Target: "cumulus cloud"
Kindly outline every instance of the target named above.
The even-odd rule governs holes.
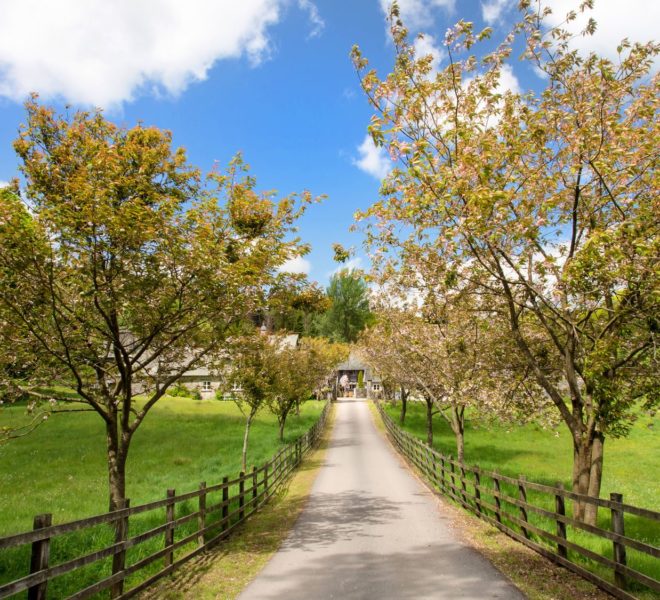
[[[9,182],[0,180],[0,188],[8,187],[10,184]]]
[[[660,3],[655,0],[628,0],[624,2],[618,2],[614,0],[599,0],[594,3],[594,9],[578,15],[577,19],[569,24],[570,30],[576,32],[583,30],[589,18],[594,18],[598,24],[595,34],[591,36],[576,36],[573,40],[574,47],[586,52],[592,51],[612,59],[617,59],[616,47],[625,36],[632,42],[647,42],[658,38],[658,24],[660,20]],[[549,25],[557,25],[564,21],[566,14],[571,10],[575,10],[577,3],[573,0],[553,0],[547,4],[552,8],[552,14],[548,19]]]
[[[446,53],[443,49],[439,48],[436,44],[435,38],[430,35],[426,34],[422,37],[417,37],[414,42],[413,46],[415,51],[415,55],[420,58],[430,55],[432,56],[432,60],[431,64],[432,72],[437,72],[439,69],[441,61],[446,57]]]
[[[311,262],[301,256],[297,256],[288,260],[278,269],[282,272],[297,274],[303,274],[308,275],[311,270]]]
[[[481,3],[482,16],[485,22],[489,24],[492,24],[499,20],[503,12],[507,7],[516,5],[512,0],[491,0],[486,2]]]
[[[111,108],[145,93],[181,94],[192,82],[204,80],[215,62],[224,59],[246,57],[256,65],[270,54],[268,29],[280,20],[282,9],[289,0],[187,0],[153,0],[149,2],[130,0],[61,0],[57,2],[46,0],[4,0],[0,31],[0,95],[20,102],[29,92],[36,91],[46,98],[60,98],[73,103]],[[308,13],[314,31],[320,31],[322,21],[312,0],[299,0],[298,6]]]
[[[363,261],[361,257],[355,257],[341,264],[328,274],[329,278],[333,275],[337,274],[341,271],[346,270],[352,271],[353,270],[359,270],[363,268]]]
[[[359,158],[353,160],[353,164],[365,172],[379,179],[384,179],[391,169],[391,162],[384,149],[375,145],[371,136],[368,133],[361,144],[358,148]]]
[[[433,25],[434,21],[433,10],[439,8],[443,8],[451,12],[455,6],[455,0],[398,0],[398,4],[401,17],[406,27],[413,31],[418,31],[422,29]],[[388,15],[393,0],[380,0],[380,6],[385,15]]]

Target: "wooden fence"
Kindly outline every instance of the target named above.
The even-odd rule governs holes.
[[[660,591],[660,581],[630,566],[627,556],[631,551],[642,557],[635,562],[642,565],[654,563],[656,573],[660,549],[643,540],[645,527],[636,523],[635,530],[642,533],[637,539],[626,533],[626,515],[634,515],[635,520],[658,523],[660,518],[659,512],[624,504],[622,494],[611,494],[609,500],[585,496],[568,491],[559,486],[553,487],[528,481],[523,477],[513,478],[462,463],[440,453],[397,426],[377,401],[377,407],[383,421],[396,446],[405,457],[414,464],[436,489],[513,538],[559,564],[570,569],[619,599],[630,600],[640,597],[636,593],[652,596]],[[579,500],[609,510],[610,529],[589,525],[571,518],[566,512],[566,503]],[[599,553],[580,544],[594,537],[605,542],[606,547]]]
[[[29,573],[21,578],[0,584],[0,598],[7,598],[21,593],[30,600],[67,596],[76,599],[95,597],[130,598],[226,537],[265,503],[273,495],[301,461],[303,457],[319,440],[331,405],[327,403],[318,420],[304,435],[282,449],[265,465],[231,479],[225,477],[221,483],[208,486],[203,481],[197,490],[177,495],[173,489],[167,490],[166,498],[131,508],[127,499],[125,508],[108,513],[59,525],[52,525],[52,516],[48,514],[35,516],[33,531],[0,538],[0,554],[23,547],[25,558],[29,559]],[[57,538],[73,532],[88,533],[89,538],[105,538],[107,545],[88,551],[95,545],[90,541],[83,555],[69,557],[54,565],[51,551]],[[84,586],[73,593],[52,591],[53,579],[72,573]],[[106,564],[100,579],[90,582],[83,572],[86,567],[104,560]],[[146,521],[148,529],[134,534],[136,515],[142,515],[142,530]]]

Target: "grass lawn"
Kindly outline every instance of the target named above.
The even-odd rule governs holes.
[[[94,412],[73,412],[53,416],[30,435],[14,440],[0,447],[0,536],[31,529],[33,516],[40,513],[52,512],[54,524],[107,512],[108,489],[103,420]],[[233,402],[166,397],[154,407],[134,436],[129,453],[127,469],[127,494],[133,506],[165,496],[167,488],[175,488],[179,494],[196,488],[202,480],[210,485],[239,472],[245,419]],[[279,447],[276,419],[264,410],[258,416],[251,428],[248,463],[262,465]],[[322,408],[323,403],[310,401],[302,406],[300,416],[291,415],[287,421],[285,436],[289,441],[304,433],[316,420]],[[24,406],[4,407],[0,412],[0,425],[14,425],[26,420]]]
[[[466,425],[465,440],[465,463],[514,477],[524,475],[528,480],[552,486],[561,481],[570,490],[572,465],[572,444],[567,430],[560,428],[556,432],[529,425],[523,427],[483,425],[470,422]],[[606,440],[601,497],[608,498],[611,492],[621,493],[625,503],[659,511],[660,507],[660,481],[657,476],[660,469],[660,417],[642,414],[627,438]],[[626,514],[626,535],[656,546],[660,545],[660,523]],[[446,455],[455,455],[455,443],[453,433],[439,414],[434,419],[434,447]],[[426,440],[425,405],[411,402],[408,408],[404,429],[421,439]],[[660,580],[660,560],[634,550],[628,549],[628,566]],[[602,555],[612,558],[612,542],[569,528],[569,538]],[[554,506],[546,495],[529,492],[530,502],[554,512]],[[599,514],[599,527],[610,529],[609,510],[600,509]],[[400,407],[384,404],[387,413],[398,423]],[[602,576],[611,580],[611,574],[599,566],[591,565]],[[553,531],[554,523],[544,523],[544,528]],[[508,495],[517,496],[517,490],[510,489]],[[542,518],[532,514],[531,519],[538,519],[540,526]],[[639,588],[640,597],[651,597],[644,594]]]

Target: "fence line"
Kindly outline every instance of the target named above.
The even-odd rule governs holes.
[[[516,479],[460,462],[442,454],[402,429],[385,412],[380,402],[376,402],[376,407],[390,435],[399,451],[417,467],[439,491],[503,532],[555,562],[577,573],[621,600],[634,600],[636,596],[630,588],[634,586],[660,592],[660,581],[627,565],[627,548],[654,558],[660,558],[660,548],[625,534],[625,514],[656,522],[660,521],[660,512],[625,504],[621,494],[611,494],[610,500],[589,497],[566,490],[561,486],[554,487],[528,481],[522,476]],[[566,500],[579,501],[609,509],[611,516],[611,530],[577,521],[566,514]],[[612,559],[579,544],[579,538],[584,532],[612,542]],[[613,572],[613,583],[586,567],[593,562]],[[538,505],[547,504],[554,505],[554,511]],[[527,497],[533,491],[536,503]],[[580,565],[574,561],[581,556]]]
[[[166,498],[132,507],[127,499],[124,507],[109,513],[52,526],[52,515],[47,514],[35,516],[33,531],[13,535],[0,538],[0,551],[31,545],[29,574],[0,585],[0,600],[27,591],[28,600],[42,600],[48,597],[48,583],[57,577],[76,571],[103,559],[112,560],[110,574],[84,587],[68,597],[78,599],[89,598],[109,589],[109,598],[130,598],[224,538],[268,501],[300,463],[305,454],[316,445],[321,435],[329,413],[330,403],[326,403],[317,422],[301,437],[280,449],[271,460],[260,467],[231,479],[224,477],[222,483],[207,486],[203,481],[197,490],[177,495],[174,489],[167,490]],[[52,543],[59,537],[72,532],[82,532],[98,525],[108,525],[111,529],[114,543],[52,566],[50,558]],[[165,521],[139,534],[130,535],[131,517],[165,508]],[[163,545],[160,549],[127,565],[127,551],[138,548],[141,543],[162,536]],[[127,578],[162,559],[163,567],[128,589],[124,589]],[[208,503],[212,494],[221,495],[222,499],[214,503]],[[196,510],[189,512],[187,504],[192,501],[196,503]],[[195,544],[195,548],[187,551],[190,544]]]

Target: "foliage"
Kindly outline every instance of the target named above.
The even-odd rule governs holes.
[[[9,351],[25,360],[18,370],[29,374],[24,378],[4,376],[4,385],[32,394],[37,384],[61,383],[74,389],[83,401],[101,417],[106,427],[112,507],[125,498],[125,467],[131,440],[149,411],[179,377],[219,351],[231,328],[262,304],[263,290],[272,280],[278,267],[298,248],[298,241],[288,237],[296,218],[311,199],[307,194],[274,200],[271,193],[256,195],[256,183],[239,156],[230,164],[227,174],[213,173],[204,186],[199,171],[188,164],[183,149],[172,150],[170,133],[140,125],[128,130],[113,125],[99,113],[78,112],[70,118],[59,116],[33,99],[26,104],[28,119],[14,145],[26,183],[24,199],[4,192],[0,198],[0,312],[2,316],[2,364],[7,364]],[[145,393],[147,401],[138,406],[134,401],[135,389]]]
[[[471,23],[461,21],[446,35],[447,66],[434,73],[430,56],[417,57],[395,5],[390,19],[397,58],[392,72],[380,80],[356,47],[352,54],[364,90],[376,112],[369,129],[376,144],[384,146],[399,165],[382,185],[382,197],[362,217],[370,220],[366,228],[379,278],[401,268],[414,288],[419,282],[439,295],[467,288],[507,326],[500,354],[514,353],[516,363],[534,377],[571,433],[574,446],[573,490],[597,496],[600,488],[604,439],[627,434],[640,401],[648,406],[658,402],[656,337],[659,308],[658,180],[656,158],[660,127],[657,113],[660,79],[648,73],[659,45],[621,43],[619,64],[592,54],[585,58],[569,48],[571,34],[559,27],[545,27],[548,9],[524,0],[521,21],[494,51],[479,57],[473,52],[493,31],[474,32]],[[518,39],[525,45],[524,59],[547,74],[547,87],[539,94],[518,95],[501,86],[505,65]],[[575,515],[593,523],[596,515],[577,502]]]
[[[372,319],[369,307],[368,290],[366,282],[360,271],[348,269],[342,269],[331,277],[330,283],[327,289],[327,295],[331,303],[330,307],[321,319],[320,328],[321,333],[334,341],[349,343],[355,341],[359,333]]]
[[[348,348],[342,344],[328,342],[322,338],[303,338],[298,348],[281,348],[277,354],[277,358],[275,362],[274,385],[268,401],[269,410],[277,417],[280,427],[280,439],[284,440],[284,428],[288,416],[293,409],[299,410],[300,405],[309,399],[315,393],[319,396],[318,390],[325,384],[336,366],[348,357]]]

